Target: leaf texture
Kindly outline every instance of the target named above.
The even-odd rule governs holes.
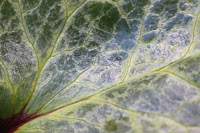
[[[0,0],[0,121],[0,129],[3,132],[10,132],[23,133],[32,132],[97,133],[154,133],[159,132],[168,133],[172,132],[177,133],[193,133],[200,132],[200,53],[199,31],[200,17],[200,2],[197,0]]]

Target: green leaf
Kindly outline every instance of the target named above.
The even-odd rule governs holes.
[[[10,132],[24,133],[31,132],[47,132],[114,133],[144,133],[169,132],[192,133],[200,131],[200,53],[199,29],[200,25],[200,3],[196,0],[0,0],[0,121],[0,131],[5,133]]]

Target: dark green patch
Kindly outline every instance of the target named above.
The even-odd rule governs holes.
[[[174,64],[172,67],[173,68],[177,68],[178,70],[177,69],[178,74],[182,75],[182,73],[186,74],[188,79],[189,77],[191,81],[191,82],[195,82],[196,84],[200,84],[200,69],[199,71],[200,65],[200,57],[196,57],[194,58],[190,57],[188,58],[183,60],[183,61],[177,63],[180,64],[181,62],[181,65]],[[184,77],[186,76],[184,75],[183,75]]]
[[[28,10],[33,8],[37,5],[39,5],[37,4],[41,1],[39,0],[21,0],[22,8],[24,10]]]
[[[182,61],[180,66],[179,67],[179,71],[183,71],[187,73],[188,72],[198,72],[199,70],[200,62],[199,64],[200,58],[200,57],[198,57],[192,58],[190,57]],[[177,64],[173,65],[176,66],[177,66]]]
[[[6,0],[2,5],[0,11],[0,19],[1,17],[0,24],[0,28],[8,30],[13,30],[13,28],[12,23],[11,25],[9,21],[12,20],[13,22],[12,18],[15,17],[16,13],[11,3],[10,4],[8,0]]]
[[[140,86],[145,85],[145,86],[150,84],[158,75],[155,74],[150,76],[145,76],[139,80],[134,81],[129,83],[131,85],[136,86]]]
[[[57,51],[61,51],[65,49],[66,48],[74,48],[74,47],[83,45],[87,37],[88,32],[84,31],[85,30],[80,30],[80,27],[76,27],[72,24],[70,24],[67,28],[65,32],[64,31],[64,36],[59,42],[56,49]],[[75,22],[79,22],[77,21],[75,20]],[[82,26],[81,24],[80,26]]]
[[[116,28],[117,32],[124,32],[122,33],[126,35],[124,36],[129,36],[126,34],[130,34],[131,31],[127,21],[125,18],[121,18],[119,22],[117,24]]]
[[[31,36],[31,40],[35,40],[38,33],[39,32],[42,25],[45,20],[47,19],[48,22],[51,27],[57,28],[59,24],[61,24],[63,20],[58,18],[64,14],[61,12],[60,11],[60,6],[57,5],[57,3],[60,3],[60,0],[53,0],[49,1],[45,0],[42,0],[41,4],[36,9],[31,12],[30,12],[24,16],[24,20],[28,30]],[[50,18],[48,20],[47,16],[48,17]],[[46,15],[48,15],[49,12],[49,16]]]
[[[98,52],[99,51],[95,49],[90,51],[89,50],[88,56],[89,58],[93,58],[97,56]]]
[[[111,121],[107,121],[106,120],[105,125],[104,127],[105,131],[110,132],[115,132],[118,128],[116,123],[115,120],[109,120]]]
[[[67,37],[69,37],[67,42],[70,48],[72,48],[76,46],[81,46],[84,42],[86,40],[87,34],[83,32],[82,32],[75,28],[71,28],[72,27],[71,25],[69,30],[68,29]]]
[[[107,97],[111,98],[115,98],[113,94],[109,92],[109,93],[106,94]]]
[[[114,5],[107,2],[97,2],[91,1],[86,4],[79,10],[76,13],[73,17],[74,18],[71,22],[70,24],[65,31],[63,39],[59,42],[57,46],[56,51],[60,51],[68,48],[75,48],[73,47],[84,45],[89,35],[89,39],[90,39],[88,43],[86,43],[86,47],[91,49],[96,48],[102,43],[106,42],[107,41],[113,36],[114,28],[118,21],[120,17],[120,14],[118,10]],[[94,21],[94,25],[92,25],[93,23]]]
[[[119,94],[124,94],[126,92],[127,88],[128,87],[122,87],[118,89],[117,90]]]
[[[20,44],[20,43],[22,39],[21,37],[23,32],[21,31],[23,30],[19,30],[17,31],[16,31],[9,33],[2,34],[0,37],[0,41],[2,45],[9,42],[13,42],[19,44]]]
[[[109,31],[112,32],[114,28],[113,22],[111,20],[110,16],[104,16],[100,19],[99,24],[99,28],[105,30],[105,31]]]
[[[112,8],[105,16],[101,17],[100,21],[99,22],[99,28],[105,31],[112,32],[114,30],[114,26],[118,21],[120,17],[120,16],[119,12],[117,8]]]
[[[84,7],[84,11],[86,11],[86,14],[89,15],[92,20],[95,19],[97,19],[95,18],[101,16],[103,9],[102,11],[103,3],[102,2],[98,2],[92,1],[91,3]]]
[[[36,76],[36,73],[35,73],[33,74],[25,79],[26,80],[23,80],[22,84],[17,88],[17,92],[16,103],[17,106],[15,108],[15,113],[18,113],[24,106],[27,102],[31,95],[33,90],[29,89],[33,87],[32,86]]]
[[[3,21],[7,20],[7,21],[15,15],[16,13],[14,10],[14,9],[11,4],[11,2],[10,4],[8,0],[6,0],[3,4],[0,11],[1,15],[1,21]]]
[[[96,50],[92,50],[90,51],[85,48],[81,47],[83,48],[76,49],[73,53],[73,57],[77,62],[78,68],[82,70],[87,68],[91,66],[94,60],[93,60],[96,56],[98,53],[98,51]]]
[[[12,30],[16,28],[19,24],[19,18],[15,17],[17,18],[12,19],[11,24],[11,28],[10,26],[11,30]]]
[[[57,5],[53,7],[50,12],[47,19],[48,23],[51,25],[52,29],[57,30],[60,26],[61,28],[64,22],[65,17],[61,7],[60,5]]]
[[[80,109],[79,108],[77,113],[79,117],[83,117],[88,113],[93,110],[95,109],[93,108],[95,108],[99,105],[90,103],[85,105],[83,105]]]
[[[59,19],[60,16],[62,16],[61,12],[60,14],[61,6],[59,5],[54,6],[50,11],[50,14],[49,14],[47,19],[49,22],[53,22]]]
[[[110,17],[110,21],[114,23],[115,25],[117,23],[120,17],[121,16],[117,7],[112,7],[112,9],[110,9],[106,16],[109,16]]]
[[[83,1],[81,0],[64,0],[66,1],[67,9],[71,9],[75,8],[80,5]]]
[[[78,61],[81,60],[86,57],[89,51],[85,48],[81,47],[83,48],[76,49],[73,53],[73,58]]]
[[[107,14],[113,6],[111,3],[105,2],[103,6],[102,11],[104,14]]]
[[[101,45],[100,44],[94,41],[91,41],[87,43],[86,46],[86,47],[92,49],[93,48],[97,48]]]
[[[24,20],[28,30],[28,33],[32,34],[31,35],[31,37],[36,38],[36,34],[38,29],[42,23],[42,19],[40,18],[36,12],[32,12],[31,14],[28,14],[24,16]]]
[[[47,0],[42,0],[41,4],[40,5],[37,10],[41,16],[41,17],[45,17],[50,9],[51,9],[52,6],[55,6],[56,3],[60,3],[60,0],[49,0],[51,1]]]
[[[132,2],[136,5],[134,6],[142,6],[142,7],[149,4],[150,2],[150,0],[136,0]]]
[[[128,117],[122,117],[122,119],[123,121],[127,122],[131,119]]]
[[[14,106],[13,103],[13,99],[14,97],[12,93],[12,89],[11,88],[6,86],[0,85],[0,106],[1,104],[0,109],[0,119],[4,119],[8,118],[12,115],[13,107]]]
[[[43,58],[45,58],[47,53],[47,51],[52,45],[53,34],[51,30],[51,26],[49,24],[45,24],[43,27],[43,28],[40,34],[39,35],[39,39],[38,37],[36,45],[38,50],[39,51],[40,51],[42,59]]]
[[[77,28],[83,28],[81,27],[90,28],[88,27],[89,25],[88,19],[87,21],[84,17],[84,14],[80,13],[78,13],[77,15],[76,13],[75,19],[73,23],[73,27],[74,26]]]
[[[134,7],[131,1],[129,1],[125,3],[121,3],[123,4],[121,6],[123,10],[127,13],[131,11]]]

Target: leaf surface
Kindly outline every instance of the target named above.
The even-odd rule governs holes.
[[[117,133],[126,132],[134,132],[138,133],[143,132],[182,132],[196,132],[200,131],[200,99],[199,95],[200,81],[200,58],[199,25],[200,21],[199,16],[200,3],[196,0],[0,0],[0,111],[0,129],[4,132],[84,132],[88,133],[105,132],[113,132]]]

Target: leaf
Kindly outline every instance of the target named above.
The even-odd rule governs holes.
[[[150,133],[161,132],[192,132],[200,132],[200,99],[199,95],[200,81],[200,67],[199,26],[200,22],[199,15],[200,3],[195,0],[101,0],[0,0],[0,105],[0,130],[3,132],[68,132],[105,133],[110,132],[119,133],[146,132]]]

